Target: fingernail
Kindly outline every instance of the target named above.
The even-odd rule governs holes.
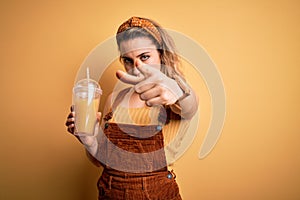
[[[146,105],[150,107],[151,107],[151,104],[150,103],[146,101]]]

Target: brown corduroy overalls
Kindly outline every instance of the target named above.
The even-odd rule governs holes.
[[[164,141],[161,125],[150,125],[144,126],[128,124],[119,124],[107,121],[112,117],[112,112],[106,115],[107,122],[105,124],[104,135],[107,139],[99,145],[99,153],[102,158],[104,169],[102,174],[97,184],[99,192],[99,200],[181,200],[178,186],[175,180],[175,174],[168,171],[167,166],[164,149]]]

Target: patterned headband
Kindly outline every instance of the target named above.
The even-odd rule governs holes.
[[[149,21],[149,20],[137,17],[132,17],[129,19],[120,26],[117,32],[117,34],[118,34],[132,27],[139,27],[145,29],[148,33],[152,35],[157,42],[161,45],[162,43],[162,39],[160,34],[158,30],[154,24]]]

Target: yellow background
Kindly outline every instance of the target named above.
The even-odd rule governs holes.
[[[96,199],[97,195],[96,183],[100,171],[88,161],[81,145],[66,130],[64,124],[71,101],[71,91],[76,73],[87,54],[99,43],[115,34],[118,26],[132,15],[143,16],[156,20],[165,27],[179,31],[191,37],[204,47],[217,65],[225,85],[227,100],[227,114],[221,138],[212,152],[203,160],[198,160],[198,154],[208,122],[207,117],[209,102],[206,97],[200,102],[203,109],[203,125],[191,147],[176,164],[175,168],[182,195],[185,200],[207,199],[211,200],[270,199],[300,199],[300,138],[299,134],[300,102],[299,78],[300,72],[300,39],[300,6],[298,1],[179,1],[118,1],[110,0],[105,3],[100,1],[0,1],[0,8],[0,77],[0,129],[1,133],[0,146],[0,199],[46,199],[67,200]]]

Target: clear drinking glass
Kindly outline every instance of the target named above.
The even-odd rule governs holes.
[[[91,79],[85,79],[78,81],[75,85],[73,89],[73,101],[75,116],[75,132],[74,134],[79,136],[86,135],[94,135],[96,127],[98,125],[97,114],[100,102],[100,98],[102,94],[102,91],[99,84],[95,81]]]

